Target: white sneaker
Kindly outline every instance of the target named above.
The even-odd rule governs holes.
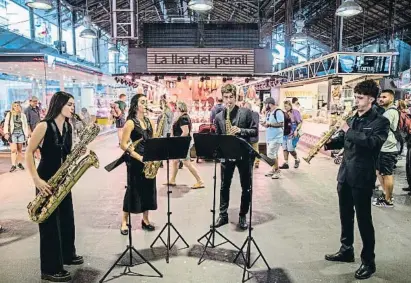
[[[264,175],[267,177],[272,177],[274,173],[273,171],[270,171]]]
[[[281,175],[280,171],[277,171],[273,173],[272,178],[273,179],[278,179],[282,176]]]

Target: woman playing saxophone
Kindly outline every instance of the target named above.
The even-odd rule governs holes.
[[[73,116],[74,108],[74,96],[65,92],[56,92],[51,99],[49,109],[44,120],[40,122],[33,132],[26,151],[26,161],[29,172],[34,182],[36,189],[36,194],[50,195],[55,188],[51,188],[47,182],[58,170],[66,158],[70,154],[72,147],[72,128],[68,120]],[[66,282],[71,280],[70,273],[63,269],[63,265],[77,265],[83,263],[83,257],[76,255],[75,242],[75,231],[73,205],[71,193],[68,193],[57,209],[44,222],[39,224],[40,240],[40,257],[41,275],[42,279],[48,280],[54,282]],[[34,162],[34,153],[40,146],[41,158],[37,171]],[[86,152],[85,148],[82,153]]]
[[[137,94],[131,100],[128,116],[123,131],[121,142],[121,148],[128,153],[127,168],[127,189],[124,197],[122,222],[120,231],[123,236],[129,233],[127,223],[129,213],[143,213],[143,218],[141,224],[143,230],[150,231],[154,231],[155,227],[151,225],[148,217],[150,210],[157,210],[156,178],[149,179],[145,176],[143,159],[145,141],[153,137],[153,127],[150,121],[145,115],[147,99],[143,94]],[[129,139],[136,145],[135,147],[128,144]]]

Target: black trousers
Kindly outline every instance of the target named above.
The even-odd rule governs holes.
[[[75,233],[74,216],[71,191],[61,203],[57,209],[53,212],[47,220],[39,225],[40,237],[40,250],[41,272],[48,274],[53,274],[57,273],[63,269],[63,263],[71,261],[76,252],[74,243],[75,241]]]
[[[230,194],[230,188],[235,168],[237,167],[239,171],[240,179],[242,190],[241,203],[239,216],[244,216],[248,213],[249,209],[250,201],[250,189],[252,178],[253,163],[253,159],[245,159],[247,160],[229,161],[221,161],[221,179],[220,202],[220,217],[228,217],[227,211],[229,206]]]
[[[373,189],[373,185],[369,188],[357,188],[349,186],[347,183],[338,183],[339,208],[341,224],[341,239],[340,239],[342,246],[340,251],[344,252],[353,249],[354,235],[354,214],[356,214],[357,221],[363,244],[363,248],[361,254],[361,259],[364,264],[370,264],[374,263],[375,256],[374,252],[375,248],[375,236],[371,211],[371,201]]]

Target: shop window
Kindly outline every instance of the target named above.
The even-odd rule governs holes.
[[[30,39],[30,28],[29,11],[26,9],[8,0],[0,0],[0,26],[9,30],[13,32],[24,36]]]
[[[58,39],[58,30],[57,26],[48,21],[41,17],[36,15],[34,15],[34,19],[35,37],[36,41],[50,46],[54,46],[54,42],[59,40]]]

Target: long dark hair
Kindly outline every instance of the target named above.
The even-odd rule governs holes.
[[[61,114],[62,108],[66,105],[70,98],[74,99],[73,95],[63,91],[57,91],[52,97],[50,101],[50,103],[46,116],[45,115],[44,121],[49,121],[56,118],[57,116]],[[68,121],[67,117],[65,121]]]
[[[137,94],[133,96],[130,102],[130,106],[127,118],[127,120],[131,120],[135,118],[137,114],[138,110],[138,101],[140,97],[145,96],[144,94]]]

